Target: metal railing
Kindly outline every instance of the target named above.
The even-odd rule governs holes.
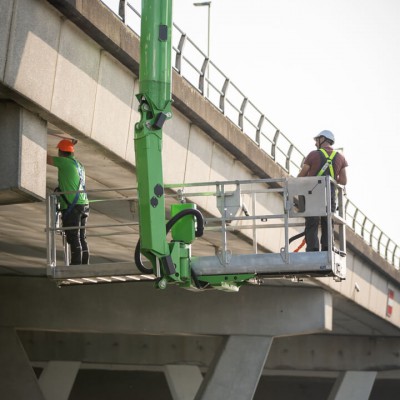
[[[331,276],[344,279],[346,271],[345,260],[346,251],[343,188],[337,185],[338,211],[331,209],[331,178],[310,177],[302,178],[287,178],[184,183],[164,185],[168,191],[165,195],[167,209],[171,204],[171,213],[166,209],[166,215],[172,216],[175,206],[179,202],[178,210],[186,201],[204,206],[204,240],[193,249],[195,259],[206,257],[220,271],[231,270],[231,257],[238,257],[249,266],[261,258],[253,255],[268,254],[257,268],[261,268],[261,264],[265,266],[262,273],[284,276]],[[69,231],[74,230],[77,236],[80,229],[102,229],[99,233],[90,235],[90,239],[121,235],[138,235],[138,230],[133,230],[134,226],[138,227],[138,205],[137,188],[108,188],[88,191],[89,197],[97,196],[89,202],[95,214],[95,223],[66,227],[62,225],[58,206],[60,197],[65,194],[74,194],[82,192],[56,192],[48,194],[47,203],[47,252],[48,256],[47,269],[48,276],[58,280],[66,280],[64,284],[75,284],[138,280],[131,263],[123,265],[129,269],[102,262],[81,268],[71,269],[69,254],[70,250],[66,240]],[[327,236],[335,240],[327,240],[327,247],[320,252],[313,252],[300,256],[296,254],[304,246],[304,242],[294,250],[294,244],[290,245],[295,240],[301,238],[298,228],[304,226],[303,217],[322,216],[327,217]],[[193,231],[172,226],[170,239],[187,243],[194,241],[195,226],[193,221]],[[115,212],[118,207],[118,218],[106,223],[102,215]],[[57,249],[62,250],[57,236],[61,237],[64,262],[57,265]],[[105,241],[91,241],[97,254],[101,247],[109,247]],[[337,236],[334,236],[333,221],[337,227]],[[123,277],[119,277],[116,271],[123,272]],[[277,196],[280,200],[279,204],[275,201]],[[274,234],[265,232],[272,229]],[[133,254],[133,248],[128,253]],[[161,276],[158,270],[157,277]]]
[[[90,199],[91,208],[95,208],[98,213],[102,214],[103,206],[106,206],[105,213],[109,213],[109,208],[108,204],[111,202],[119,202],[118,208],[126,212],[120,216],[115,218],[115,222],[111,223],[90,223],[83,228],[86,230],[100,230],[98,234],[92,233],[91,237],[98,236],[102,237],[120,235],[128,235],[139,234],[131,228],[140,225],[137,221],[138,216],[137,203],[137,188],[108,188],[106,189],[97,189],[85,191],[87,193],[98,196],[96,200]],[[65,237],[65,231],[72,230],[82,229],[82,226],[75,226],[63,227],[61,221],[61,213],[59,209],[59,200],[61,195],[81,193],[84,191],[77,192],[54,192],[48,195],[46,209],[46,230],[47,252],[47,260],[48,272],[51,277],[52,273],[51,270],[57,266],[57,236],[61,237],[64,265],[68,266],[70,263],[70,250]],[[133,254],[133,247],[129,253]],[[127,213],[125,208],[130,209]],[[122,201],[126,205],[121,205]]]
[[[174,22],[173,27],[173,68],[228,118],[256,143],[258,147],[266,153],[290,174],[296,176],[300,169],[305,156],[276,125],[271,122],[266,116],[207,56]],[[397,268],[400,268],[400,247],[392,240],[374,223],[349,200],[346,201],[346,214],[348,225],[359,235],[377,252],[386,260]],[[136,34],[140,36],[140,0],[120,0],[118,8],[110,9],[120,17]],[[108,0],[102,0],[107,6]]]

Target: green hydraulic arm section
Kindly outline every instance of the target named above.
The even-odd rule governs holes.
[[[172,0],[142,0],[141,34],[141,52],[139,76],[140,80],[140,87],[138,96],[139,104],[140,120],[135,126],[135,148],[138,184],[140,224],[140,241],[137,247],[135,257],[136,263],[141,265],[140,252],[152,263],[152,271],[160,278],[158,282],[159,287],[164,287],[168,281],[173,281],[190,284],[190,276],[188,263],[190,248],[184,243],[175,242],[168,244],[167,240],[162,160],[162,129],[165,121],[172,117],[171,106],[171,80],[172,18]]]
[[[202,236],[202,216],[193,204],[175,204],[171,211],[172,218],[166,226],[166,223],[162,160],[162,129],[165,122],[172,117],[171,106],[172,101],[171,84],[172,20],[172,0],[142,0],[140,69],[139,74],[140,89],[138,93],[140,120],[135,126],[135,147],[139,202],[140,230],[140,240],[136,248],[135,261],[139,269],[145,272],[152,272],[158,276],[157,287],[164,288],[169,281],[189,288],[195,281],[195,286],[200,287],[190,268],[191,244],[196,236]],[[150,271],[142,264],[140,254],[144,256],[151,262],[152,270]],[[219,285],[217,277],[204,278],[204,282]],[[167,243],[167,233],[171,228],[174,241]],[[246,274],[247,279],[255,276]],[[219,279],[227,281],[225,276]]]
[[[140,87],[137,97],[140,104],[139,110],[141,117],[135,128],[135,148],[141,225],[140,223],[141,252],[155,265],[157,258],[166,264],[170,264],[170,251],[166,240],[165,229],[165,207],[162,162],[162,128],[165,121],[171,117],[171,38],[172,0],[142,0],[141,36]]]

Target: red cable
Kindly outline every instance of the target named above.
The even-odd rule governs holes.
[[[295,252],[299,252],[300,249],[306,244],[306,240],[304,238],[301,243],[294,251]]]

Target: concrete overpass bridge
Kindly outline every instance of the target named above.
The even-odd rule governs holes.
[[[53,152],[60,134],[79,139],[76,155],[85,165],[93,200],[108,200],[111,193],[99,191],[112,188],[114,197],[130,197],[133,193],[121,189],[135,186],[135,161],[133,149],[133,127],[138,118],[136,98],[139,55],[139,37],[100,1],[48,0],[14,0],[0,4],[0,134],[2,138],[0,192],[0,344],[0,385],[3,399],[155,398],[160,399],[263,399],[387,399],[399,388],[400,338],[398,248],[364,217],[359,225],[355,214],[347,230],[347,279],[339,283],[330,278],[311,278],[296,282],[286,279],[267,279],[260,285],[246,285],[236,294],[209,291],[195,293],[171,286],[164,291],[154,290],[151,283],[123,283],[59,288],[46,277],[45,197],[56,185],[56,171],[46,167],[46,151]],[[249,99],[225,96],[231,81],[224,79],[219,90],[211,86],[209,99],[204,98],[206,64],[201,64],[199,88],[182,75],[184,36],[178,36],[173,83],[174,117],[165,127],[164,152],[165,182],[200,182],[289,176],[300,165],[301,156],[290,142],[285,150],[286,138],[261,114],[252,126]],[[93,202],[89,224],[100,226],[88,232],[93,264],[131,262],[138,231],[129,201],[115,203]],[[220,238],[210,231],[194,246],[193,253],[210,254],[220,245]],[[283,241],[280,234],[261,234],[256,238],[261,249],[278,253]],[[236,254],[252,252],[251,241],[234,237],[231,249]],[[263,198],[266,212],[273,213],[279,208],[279,195]],[[215,215],[215,204],[199,202],[205,211]],[[62,247],[58,244],[58,262],[62,262]],[[271,144],[268,151],[262,150],[269,137]],[[217,92],[218,108],[212,101]]]

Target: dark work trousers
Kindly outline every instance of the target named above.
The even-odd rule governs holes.
[[[80,227],[78,228],[65,231],[67,241],[70,246],[71,252],[71,258],[70,265],[89,264],[89,250],[86,238],[86,232],[85,228],[89,214],[89,205],[76,204],[68,214],[66,213],[67,209],[62,211],[62,220],[64,228],[71,227]]]
[[[316,251],[320,251],[320,247],[318,237],[318,228],[321,221],[321,251],[328,251],[328,234],[327,217],[305,217],[305,229],[306,251],[309,252]],[[336,202],[335,189],[333,185],[331,187],[331,210],[333,214],[336,209]]]

